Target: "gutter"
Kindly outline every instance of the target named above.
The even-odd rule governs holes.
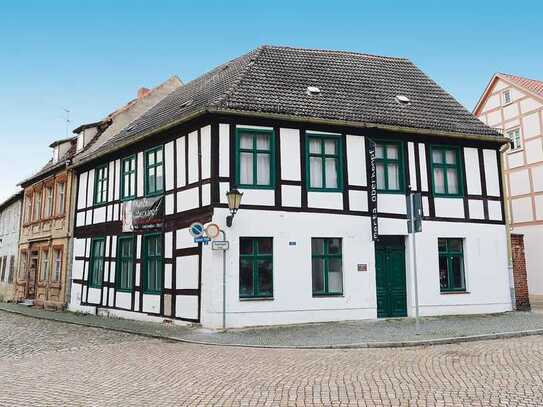
[[[106,154],[120,150],[125,147],[146,138],[169,129],[207,113],[214,114],[220,114],[253,118],[264,118],[302,123],[306,123],[322,125],[331,125],[358,128],[373,128],[404,133],[408,133],[435,136],[444,136],[459,139],[483,141],[501,144],[510,143],[509,139],[503,136],[498,137],[485,135],[468,135],[456,132],[439,130],[423,129],[374,123],[366,123],[346,120],[326,119],[307,117],[303,117],[294,115],[270,113],[241,111],[212,107],[198,110],[191,114],[150,131],[144,132],[137,136],[126,141],[117,143],[110,148],[98,154],[94,153],[77,162],[72,163],[68,168],[76,168],[97,158]]]

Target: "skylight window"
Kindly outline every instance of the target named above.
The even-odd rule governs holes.
[[[396,98],[397,102],[402,105],[408,105],[411,103],[409,98],[407,96],[403,95],[397,95]]]
[[[308,86],[307,89],[307,94],[310,95],[318,95],[322,92],[321,91],[318,87],[314,86]]]

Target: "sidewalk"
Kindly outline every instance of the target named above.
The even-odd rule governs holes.
[[[0,311],[12,312],[27,316],[86,326],[94,327],[171,340],[212,345],[289,348],[344,348],[391,347],[429,345],[532,335],[543,335],[543,313],[523,312],[512,312],[500,314],[463,316],[432,317],[422,318],[419,333],[415,333],[415,320],[410,318],[400,319],[336,322],[260,328],[236,329],[221,332],[195,327],[153,323],[114,318],[97,317],[93,315],[48,311],[12,304],[0,303]]]

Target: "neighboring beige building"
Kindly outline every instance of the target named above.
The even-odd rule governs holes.
[[[21,217],[22,199],[22,190],[9,198],[0,204],[0,301],[12,301],[14,298],[14,286],[13,282],[17,268],[17,257]]]
[[[486,124],[500,130],[512,140],[512,146],[502,157],[507,197],[508,215],[513,233],[524,234],[529,291],[531,303],[543,303],[543,150],[543,82],[506,74],[497,73],[493,76],[474,110],[474,114]]]
[[[151,108],[182,84],[174,75],[163,83],[152,89],[141,88],[138,92],[137,97],[98,122],[82,125],[73,131],[77,136],[55,142],[50,146],[53,150],[53,157],[40,171],[20,184],[24,189],[23,219],[19,244],[20,261],[18,277],[15,286],[16,301],[24,301],[40,306],[54,308],[61,308],[65,306],[69,297],[73,229],[75,212],[73,194],[76,187],[72,177],[71,163],[80,156],[92,155],[93,151],[113,137],[122,129]]]

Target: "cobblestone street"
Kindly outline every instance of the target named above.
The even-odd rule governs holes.
[[[541,405],[543,398],[543,337],[539,336],[428,347],[385,349],[305,350],[257,349],[183,344],[37,319],[0,312],[0,406],[54,405],[356,405],[514,405],[531,406]]]

